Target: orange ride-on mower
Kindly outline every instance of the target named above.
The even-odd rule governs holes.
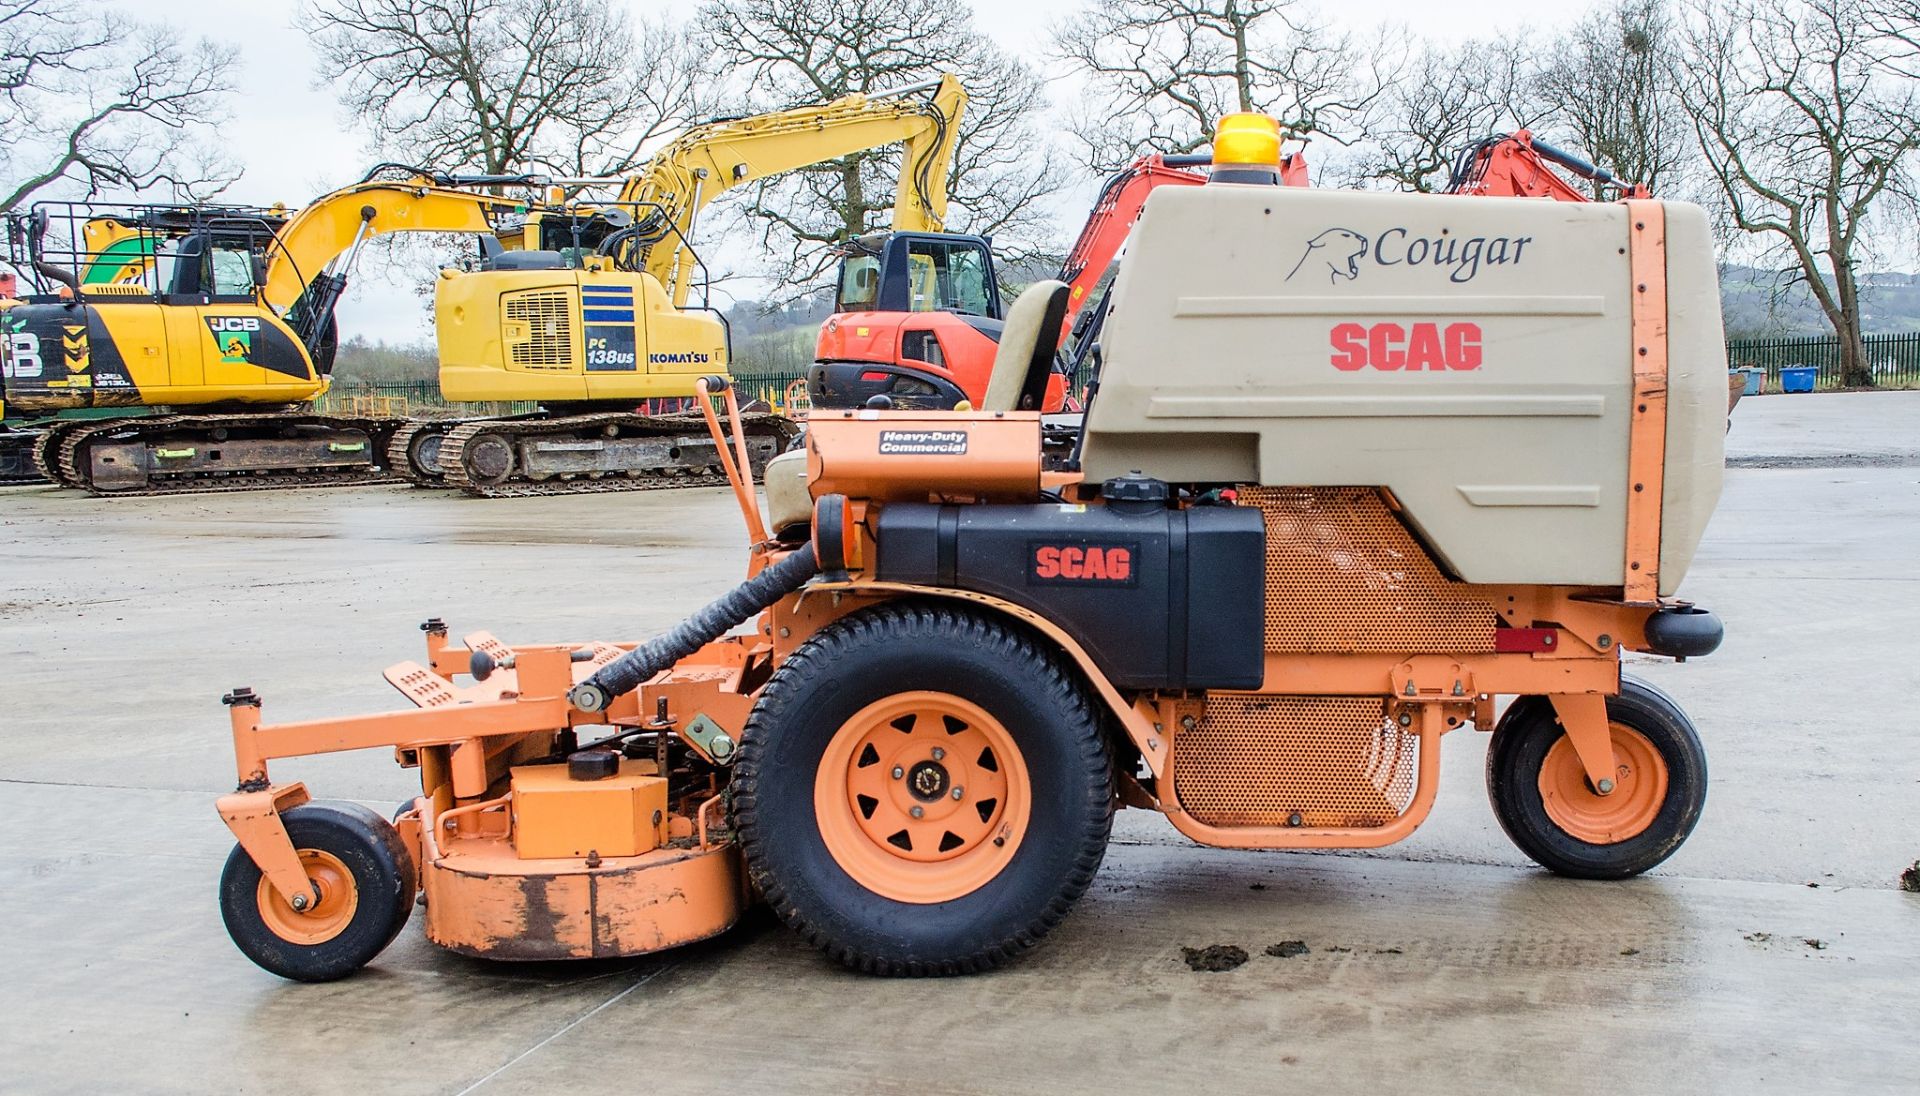
[[[1073,449],[1043,448],[1040,415],[1012,410],[1043,374],[1060,283],[1041,283],[1015,302],[981,409],[954,413],[847,409],[815,414],[804,446],[769,468],[765,520],[713,397],[704,402],[753,544],[748,581],[668,633],[641,644],[507,645],[481,632],[456,645],[430,620],[426,659],[386,671],[414,711],[271,726],[248,690],[228,696],[241,786],[218,806],[239,840],[222,882],[223,914],[242,952],[276,974],[314,980],[345,976],[383,949],[424,891],[427,937],[458,952],[509,959],[634,955],[721,933],[755,894],[834,959],[876,974],[956,973],[993,967],[1034,946],[1067,914],[1100,865],[1115,807],[1159,810],[1196,843],[1243,849],[1383,847],[1410,834],[1433,805],[1444,739],[1469,725],[1492,734],[1486,778],[1496,817],[1519,847],[1549,870],[1585,879],[1630,877],[1671,856],[1700,817],[1707,770],[1693,725],[1670,697],[1620,673],[1623,649],[1681,658],[1711,653],[1722,631],[1712,615],[1673,598],[1718,497],[1724,408],[1719,317],[1707,223],[1694,206],[1643,200],[1587,206],[1211,184],[1154,194],[1114,291],[1097,390]],[[422,793],[394,822],[271,780],[273,758],[377,746],[420,770]]]

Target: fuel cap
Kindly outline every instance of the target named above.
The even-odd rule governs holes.
[[[1169,498],[1169,488],[1165,482],[1148,476],[1135,469],[1123,475],[1106,480],[1101,487],[1102,498],[1124,510],[1143,510],[1165,507]]]

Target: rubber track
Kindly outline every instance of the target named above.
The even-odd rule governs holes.
[[[217,428],[246,428],[254,426],[326,425],[367,431],[378,448],[383,434],[397,425],[397,420],[369,419],[275,413],[154,416],[79,424],[58,439],[57,482],[102,497],[115,498],[197,493],[222,493],[295,488],[375,485],[399,482],[399,477],[385,469],[290,472],[242,473],[200,477],[188,476],[152,481],[146,487],[112,491],[96,489],[80,470],[79,452],[87,442],[134,427],[140,434],[183,427],[211,432]]]
[[[479,497],[517,497],[636,491],[726,484],[725,473],[711,469],[695,472],[653,470],[637,477],[611,473],[598,478],[551,479],[542,481],[518,479],[496,484],[474,483],[465,471],[464,448],[474,437],[488,433],[512,437],[568,435],[612,425],[639,427],[653,434],[687,433],[705,435],[708,430],[703,416],[650,416],[619,412],[540,419],[470,421],[455,428],[442,444],[441,463],[445,471],[445,485]],[[799,428],[781,416],[742,415],[742,426],[750,436],[771,434],[782,440],[777,453]],[[751,472],[757,478],[764,466],[756,463]]]

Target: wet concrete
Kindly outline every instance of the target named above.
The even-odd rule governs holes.
[[[0,492],[0,925],[0,1091],[321,1092],[717,1091],[1122,1092],[1176,1089],[1349,1091],[1912,1092],[1920,1072],[1920,896],[1897,890],[1897,875],[1920,855],[1920,745],[1907,714],[1920,646],[1920,461],[1920,394],[1755,397],[1737,408],[1726,494],[1685,591],[1728,620],[1728,645],[1712,659],[1635,667],[1674,694],[1702,726],[1713,774],[1707,811],[1691,842],[1650,877],[1619,884],[1574,883],[1540,873],[1506,843],[1484,802],[1484,737],[1450,735],[1435,816],[1410,841],[1368,856],[1234,853],[1193,848],[1156,817],[1129,811],[1092,892],[1044,949],[1004,973],[952,981],[888,981],[841,973],[763,915],[711,944],[637,961],[516,966],[464,959],[432,948],[414,925],[365,973],[329,987],[285,984],[246,963],[223,936],[213,888],[230,843],[210,804],[233,781],[219,693],[238,683],[256,687],[275,721],[392,706],[379,666],[417,655],[425,615],[520,640],[638,637],[668,625],[737,579],[744,554],[729,496],[714,490],[482,502],[388,488],[104,502],[32,487]],[[388,805],[410,793],[405,773],[370,752],[276,765],[324,795]],[[1190,972],[1181,948],[1241,947],[1250,960],[1224,973]],[[1311,950],[1281,959],[1265,949],[1295,939]]]

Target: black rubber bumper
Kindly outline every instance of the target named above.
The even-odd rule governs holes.
[[[1724,627],[1717,617],[1709,611],[1695,606],[1681,606],[1659,610],[1647,619],[1645,634],[1650,652],[1671,657],[1681,658],[1705,656],[1717,650],[1724,638]]]

